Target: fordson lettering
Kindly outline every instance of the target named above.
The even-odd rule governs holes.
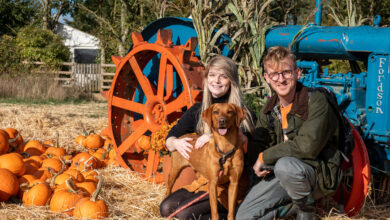
[[[378,79],[378,82],[379,84],[377,88],[377,94],[376,109],[376,113],[383,114],[383,111],[381,107],[383,103],[382,101],[383,97],[383,82],[385,77],[384,74],[383,64],[386,62],[386,58],[380,58],[379,61]]]

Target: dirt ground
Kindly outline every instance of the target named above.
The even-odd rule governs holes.
[[[50,139],[55,139],[58,132],[60,146],[81,150],[74,142],[75,137],[81,134],[84,126],[87,131],[93,130],[98,133],[108,125],[108,116],[107,104],[103,102],[94,102],[94,103],[71,105],[42,105],[8,104],[0,103],[0,129],[12,127],[20,131],[22,136],[26,140],[34,139],[42,141]],[[104,179],[103,189],[100,198],[106,201],[110,212],[109,219],[161,219],[159,212],[159,205],[163,198],[166,190],[165,186],[151,183],[140,178],[138,174],[123,168],[111,166],[100,170]],[[26,207],[16,200],[0,203],[0,219],[50,219],[65,218],[63,216],[50,212],[49,207]],[[374,204],[371,197],[369,197],[360,214],[353,218],[362,219],[383,219],[390,218],[390,204]],[[322,216],[322,219],[349,219],[333,210],[326,215]]]

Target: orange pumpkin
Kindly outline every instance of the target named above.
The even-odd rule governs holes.
[[[9,136],[6,131],[0,129],[0,155],[7,153],[9,149]]]
[[[17,194],[19,190],[19,186],[17,177],[11,172],[9,170],[2,168],[0,168],[0,202],[6,201],[12,196],[18,195]]]
[[[48,202],[52,193],[52,191],[48,183],[44,182],[40,180],[36,180],[30,184],[27,190],[24,191],[22,202],[27,206],[33,206],[31,205],[38,206],[45,206]]]
[[[104,140],[100,135],[92,133],[88,135],[85,141],[86,143],[86,147],[90,149],[96,149],[102,147],[104,144]]]
[[[57,158],[64,157],[66,154],[66,149],[64,148],[59,147],[55,146],[51,146],[47,148],[44,154],[45,155],[50,158],[51,157]]]
[[[24,150],[22,150],[32,156],[35,155],[39,155],[43,154],[46,150],[45,146],[40,142],[36,140],[29,140],[24,147]]]
[[[136,144],[137,146],[145,151],[148,151],[151,147],[151,140],[150,136],[143,135],[137,140]]]
[[[71,178],[70,178],[65,182],[67,187],[66,189],[60,189],[55,191],[51,199],[50,204],[50,210],[54,212],[58,212],[68,214],[66,215],[72,216],[73,214],[73,209],[78,201],[84,197],[85,197],[85,194],[79,194],[74,186]]]
[[[66,173],[62,173],[62,174],[57,175],[59,176],[54,176],[52,180],[54,181],[54,183],[50,185],[53,187],[56,185],[59,185],[64,184],[67,179],[72,178],[73,178],[70,174]]]
[[[70,168],[63,173],[66,173],[72,176],[73,178],[76,182],[80,182],[84,181],[85,178],[84,177],[80,171],[74,168]]]
[[[61,161],[59,159],[55,158],[48,158],[44,160],[43,160],[42,164],[42,168],[49,168],[49,167],[53,169],[54,171],[59,172],[61,171],[63,165]]]
[[[53,176],[53,172],[55,171],[52,171],[48,170],[52,168],[41,168],[43,167],[39,168],[36,172],[34,172],[33,176],[34,176],[38,179],[43,180],[41,181],[45,181]]]
[[[65,156],[66,154],[67,153],[65,148],[60,147],[59,142],[59,135],[57,132],[57,135],[56,140],[53,140],[45,141],[44,144],[47,143],[47,148],[44,154],[45,155],[50,158],[51,157],[55,157],[59,159],[60,158]]]
[[[41,167],[42,165],[43,160],[42,157],[35,155],[36,156],[31,156],[27,158],[23,159],[25,163],[31,164],[38,167]]]
[[[20,187],[20,189],[18,193],[18,197],[21,199],[23,198],[24,192],[28,187],[29,184],[38,179],[36,177],[30,174],[26,174],[18,178],[18,182]]]
[[[97,168],[98,163],[97,159],[88,153],[86,152],[79,152],[74,158],[73,156],[71,167],[78,169],[80,171],[89,170]]]
[[[116,160],[116,152],[114,148],[113,148],[109,150],[109,160],[117,161]]]
[[[86,137],[82,135],[80,135],[76,137],[74,141],[76,141],[74,142],[80,146],[84,147],[88,146],[86,144]]]
[[[95,182],[91,181],[84,181],[82,182],[76,182],[75,184],[77,188],[83,191],[88,193],[90,197],[93,193],[96,189],[96,187],[97,187]]]
[[[98,177],[99,181],[99,182],[97,187],[91,198],[83,198],[78,201],[73,212],[74,217],[80,219],[102,219],[108,217],[109,213],[108,207],[107,206],[103,200],[97,200],[97,198],[101,190],[102,186],[102,180],[101,176]]]
[[[36,172],[40,167],[35,165],[35,164],[30,161],[28,162],[24,162],[25,164],[26,170],[24,174],[32,174]]]
[[[24,141],[22,136],[21,136],[19,131],[13,128],[7,128],[4,130],[8,133],[10,140],[10,146],[14,149],[16,150],[20,144],[21,145]]]
[[[82,176],[83,175],[85,179],[84,181],[91,181],[97,183],[98,181],[97,176],[99,176],[99,172],[96,170],[87,170],[89,171],[82,172]]]
[[[21,184],[25,183],[28,183],[28,185],[34,181],[38,179],[34,176],[30,174],[26,174],[18,178],[18,182],[20,186]]]
[[[23,158],[20,154],[16,153],[9,153],[0,156],[0,168],[4,168],[7,169],[17,176],[21,176],[25,173],[26,169],[26,167],[24,163]]]

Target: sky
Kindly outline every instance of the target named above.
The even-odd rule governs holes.
[[[72,16],[71,18],[70,14],[68,14],[64,16],[63,14],[59,19],[59,22],[63,24],[66,24],[65,19],[68,20],[73,21]]]

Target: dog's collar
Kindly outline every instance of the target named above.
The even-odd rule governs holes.
[[[226,157],[227,158],[232,155],[235,151],[236,149],[235,147],[226,153],[219,149],[219,148],[216,142],[214,140],[215,149],[216,147],[217,152],[221,154],[221,158],[220,156],[219,160],[220,170],[222,174],[224,170],[223,166],[226,161]]]

